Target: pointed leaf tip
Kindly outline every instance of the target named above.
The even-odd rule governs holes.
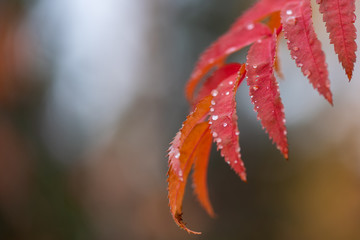
[[[330,35],[330,41],[334,46],[335,51],[338,56],[338,58],[344,68],[349,81],[351,80],[354,67],[354,63],[356,62],[356,55],[357,45],[355,41],[356,37],[356,29],[354,23],[356,18],[355,11],[355,0],[323,0],[319,2],[320,6],[319,10],[323,15],[323,19],[326,24],[326,28]]]
[[[309,80],[312,85],[327,100],[332,104],[332,94],[330,90],[330,82],[328,78],[328,74],[327,65],[325,59],[325,55],[321,48],[321,43],[318,39],[314,30],[312,20],[312,13],[310,1],[301,1],[297,2],[289,2],[284,8],[281,13],[283,28],[285,36],[288,40],[287,43],[292,57],[295,61],[298,67],[300,67],[302,72]]]
[[[209,130],[203,137],[194,155],[195,159],[193,170],[193,184],[194,192],[201,205],[211,217],[215,217],[214,211],[210,202],[207,185],[207,173],[208,165],[212,143],[212,136],[209,128]]]
[[[217,148],[221,153],[225,160],[240,177],[244,181],[246,181],[246,177],[245,168],[240,154],[239,137],[239,132],[237,123],[236,106],[235,96],[238,86],[245,76],[245,70],[243,65],[239,71],[239,75],[233,75],[222,81],[213,93],[212,105],[210,109],[210,118],[209,122],[211,125],[211,130],[213,138],[217,145]]]
[[[273,73],[276,51],[276,35],[274,34],[273,36],[258,42],[252,45],[248,53],[246,66],[247,72],[247,82],[250,90],[250,94],[254,108],[262,125],[268,133],[269,136],[277,146],[277,147],[286,159],[288,154],[287,130],[286,132],[284,109],[280,96],[279,87]]]
[[[198,124],[193,128],[185,139],[183,143],[180,147],[179,167],[182,171],[182,175],[183,176],[179,177],[177,172],[174,171],[172,165],[169,165],[168,178],[167,177],[168,187],[168,195],[170,210],[173,218],[177,225],[185,230],[189,233],[200,234],[200,233],[191,230],[187,228],[182,218],[182,204],[186,185],[189,174],[198,152],[200,147],[201,147],[204,140],[204,136],[210,135],[209,123],[203,122]]]

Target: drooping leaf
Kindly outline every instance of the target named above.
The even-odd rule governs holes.
[[[284,108],[280,96],[278,84],[274,76],[273,70],[276,52],[276,35],[274,34],[273,36],[257,42],[252,45],[248,53],[246,68],[247,82],[250,89],[250,95],[259,119],[261,120],[262,125],[268,133],[270,138],[276,143],[278,149],[279,149],[286,159],[288,158],[288,146],[286,134]]]
[[[210,118],[209,122],[211,125],[211,129],[214,140],[217,144],[217,148],[221,153],[225,160],[240,177],[244,181],[246,181],[246,177],[245,168],[240,156],[239,135],[237,120],[235,95],[239,85],[245,77],[245,70],[243,65],[238,77],[231,76],[223,81],[216,89],[212,91],[213,100],[211,102],[212,105],[210,109]]]
[[[260,23],[255,23],[244,27],[229,31],[221,37],[214,43],[200,56],[199,60],[196,65],[187,84],[186,89],[186,96],[190,103],[193,101],[194,92],[199,82],[209,70],[218,64],[224,61],[226,57],[235,52],[240,50],[246,46],[263,37],[271,34],[268,27]]]
[[[221,67],[215,71],[214,72],[209,78],[207,78],[205,82],[199,91],[195,103],[199,102],[200,100],[209,95],[213,89],[216,89],[219,84],[225,79],[233,75],[235,79],[241,66],[241,64],[237,63],[230,63]]]
[[[330,35],[330,39],[332,44],[334,44],[335,51],[338,55],[339,60],[342,64],[348,77],[349,81],[351,80],[355,61],[356,61],[356,57],[355,53],[357,49],[357,46],[355,41],[356,37],[356,29],[354,24],[356,17],[354,13],[355,11],[355,0],[316,0],[320,5],[320,11],[323,15],[323,19],[326,24],[326,28]]]
[[[191,230],[186,227],[183,221],[182,216],[182,205],[187,179],[194,161],[194,157],[198,147],[203,145],[202,140],[207,141],[207,137],[210,133],[209,126],[207,122],[203,122],[198,124],[192,129],[190,133],[186,138],[180,148],[180,168],[183,174],[181,178],[178,175],[173,169],[171,165],[169,165],[168,178],[168,194],[169,204],[172,216],[175,221],[177,225],[185,230],[189,233],[200,234],[200,232],[196,232]]]
[[[203,138],[196,149],[194,156],[195,160],[194,159],[193,176],[193,184],[194,192],[203,208],[206,210],[209,215],[213,217],[215,216],[214,211],[210,202],[209,197],[207,185],[207,172],[210,153],[212,142],[212,136],[210,130],[205,134],[204,134]]]
[[[290,3],[285,6],[281,13],[281,15],[285,36],[288,40],[287,43],[292,57],[301,69],[302,73],[307,77],[314,88],[332,104],[332,95],[330,89],[330,83],[328,76],[327,65],[325,61],[325,55],[321,48],[321,44],[314,31],[312,20],[312,12],[310,2],[309,0],[304,0],[299,3]]]
[[[171,166],[173,171],[177,174],[180,179],[183,175],[184,174],[180,167],[180,161],[181,155],[180,151],[181,147],[188,136],[192,130],[198,123],[202,121],[207,117],[209,110],[212,97],[211,94],[200,101],[193,112],[189,114],[187,118],[184,122],[182,127],[175,137],[170,146],[168,155],[169,157],[169,163]]]

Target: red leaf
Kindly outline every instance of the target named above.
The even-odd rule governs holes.
[[[210,216],[214,217],[215,215],[209,199],[208,193],[207,182],[207,173],[209,158],[212,142],[212,137],[209,129],[208,133],[204,135],[202,140],[199,144],[194,155],[195,160],[193,170],[193,183],[194,191],[200,203]]]
[[[357,46],[355,41],[356,37],[356,29],[354,24],[356,17],[354,13],[355,9],[355,0],[319,0],[316,2],[320,3],[320,11],[323,15],[323,19],[326,24],[327,32],[331,33],[330,34],[330,39],[332,44],[334,44],[335,51],[338,55],[339,60],[344,68],[349,80],[351,80],[355,61],[356,61],[356,57],[355,53],[357,49]]]
[[[199,60],[196,65],[187,84],[186,89],[186,95],[187,99],[191,102],[193,101],[193,95],[196,88],[199,82],[209,70],[218,64],[222,62],[226,57],[259,39],[263,37],[271,34],[268,27],[260,23],[251,24],[242,28],[237,29],[229,31],[223,35],[214,43],[201,55]]]
[[[261,20],[269,15],[274,12],[279,11],[283,8],[285,4],[289,2],[289,0],[260,0],[252,7],[239,17],[231,27],[232,31],[234,29],[241,28],[247,25]],[[297,2],[300,0],[292,0]]]
[[[321,49],[321,44],[314,31],[311,16],[312,18],[311,6],[309,0],[305,0],[299,3],[290,3],[285,6],[281,13],[282,20],[285,36],[288,40],[288,46],[291,55],[301,69],[304,75],[308,77],[314,88],[328,100],[332,105],[332,95],[330,89],[330,82],[328,78],[328,72],[324,53]]]
[[[209,126],[207,122],[203,122],[198,124],[194,127],[181,146],[180,150],[181,156],[179,157],[180,161],[180,168],[184,175],[180,178],[176,172],[175,173],[171,165],[169,166],[168,177],[168,194],[169,204],[172,216],[177,225],[185,230],[189,233],[200,234],[200,232],[196,232],[191,230],[186,227],[182,219],[182,203],[186,184],[188,176],[192,166],[197,148],[203,146],[203,139],[206,144],[207,137],[210,133]]]
[[[197,94],[197,99],[195,103],[199,102],[200,100],[209,95],[213,89],[216,89],[219,84],[225,79],[233,75],[235,79],[241,66],[241,64],[237,63],[230,63],[221,67],[215,71],[214,72],[209,78],[207,78],[205,82],[199,91],[198,96]]]
[[[245,70],[243,65],[238,77],[231,76],[223,81],[217,88],[218,89],[212,91],[213,100],[211,102],[212,106],[210,109],[210,121],[212,134],[219,150],[221,151],[221,155],[225,158],[225,160],[241,178],[245,182],[246,178],[245,168],[240,155],[239,136],[238,138],[239,133],[237,124],[236,105],[235,96],[238,86],[245,77]]]
[[[258,117],[261,121],[262,125],[267,131],[271,139],[276,143],[277,147],[282,153],[287,160],[288,156],[288,145],[286,135],[285,118],[283,105],[281,101],[278,84],[274,76],[273,70],[276,52],[276,43],[277,41],[275,33],[272,37],[257,42],[252,45],[248,53],[247,58],[246,70],[248,79],[247,82],[250,89],[250,96],[255,107],[254,110],[258,113]]]
[[[180,149],[186,139],[192,130],[199,122],[203,121],[207,117],[209,110],[210,106],[210,102],[212,98],[211,96],[207,96],[201,101],[197,105],[194,111],[188,115],[187,119],[184,122],[182,127],[175,137],[170,146],[168,155],[169,157],[169,163],[172,167],[172,170],[177,174],[179,178],[182,178],[183,173],[180,167],[180,160],[181,156]]]

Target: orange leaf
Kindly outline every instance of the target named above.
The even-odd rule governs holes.
[[[168,155],[169,157],[169,163],[171,166],[173,171],[177,174],[179,178],[182,178],[183,173],[180,167],[180,155],[181,157],[180,149],[186,139],[192,130],[198,123],[202,121],[207,117],[209,110],[212,97],[208,96],[201,100],[197,105],[195,109],[187,118],[184,122],[182,127],[175,137],[170,146]]]
[[[197,148],[203,146],[203,141],[207,141],[207,137],[210,133],[209,126],[207,122],[203,122],[198,124],[194,127],[186,138],[180,148],[180,155],[179,159],[180,163],[180,168],[183,174],[180,178],[173,170],[172,165],[169,166],[168,177],[168,194],[169,204],[172,216],[175,221],[177,225],[185,230],[189,233],[200,234],[200,232],[196,232],[191,230],[186,227],[182,219],[182,205],[185,188],[188,176],[195,158],[197,150]]]
[[[202,140],[196,149],[194,166],[193,169],[193,183],[194,191],[200,203],[210,216],[214,217],[215,215],[209,199],[208,193],[207,182],[207,173],[209,158],[212,142],[212,136],[209,130],[206,135],[204,135]]]

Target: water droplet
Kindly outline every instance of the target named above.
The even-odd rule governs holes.
[[[261,43],[262,41],[262,39],[257,40],[258,43]]]
[[[354,14],[353,13],[352,22],[353,23],[355,23],[356,19],[356,15]]]
[[[218,143],[222,142],[222,139],[221,138],[217,138],[215,141]]]
[[[177,159],[180,157],[180,153],[178,152],[175,156],[176,160]]]
[[[229,164],[230,164],[230,161],[225,161]]]
[[[237,136],[239,136],[240,132],[239,134],[239,131],[236,131],[235,134]]]
[[[227,127],[227,123],[223,123],[223,127]]]
[[[210,126],[212,123],[212,121],[209,121]]]
[[[287,16],[288,15],[292,15],[293,14],[292,9],[291,11],[290,9],[286,11]]]
[[[183,174],[182,171],[182,169],[181,171],[180,169],[178,174],[181,178]]]
[[[296,56],[292,56],[292,60],[293,59],[295,60],[299,58]]]
[[[297,65],[298,67],[302,67],[304,65],[302,63],[298,63]]]
[[[282,120],[284,124],[286,123],[286,119],[285,118]]]
[[[210,108],[210,112],[214,112],[216,110],[214,108]]]
[[[289,17],[286,19],[286,23],[290,25],[295,25],[297,20],[296,19],[295,17]]]
[[[250,23],[252,24],[247,25],[247,29],[250,30],[254,29],[255,25],[254,27],[254,24]]]
[[[253,65],[253,68],[256,69],[257,67],[257,65]]]
[[[239,162],[236,160],[233,162],[236,164]]]
[[[230,93],[228,90],[225,94],[225,95],[229,95]]]
[[[290,44],[290,40],[287,40],[287,44]]]
[[[295,51],[295,52],[299,50],[299,48],[295,46],[293,47],[293,51]]]
[[[259,86],[253,86],[253,90],[256,91],[259,89]]]
[[[239,152],[240,152],[240,147],[237,147],[236,151]]]
[[[218,92],[215,88],[214,90],[212,90],[211,94],[214,98],[215,97],[218,95]]]
[[[304,73],[305,76],[308,77],[312,74],[311,73],[309,70],[305,70]]]
[[[218,119],[218,115],[213,115],[212,118],[212,120],[216,121]]]
[[[211,100],[211,104],[214,105],[216,104],[214,100]]]
[[[229,81],[229,85],[232,85],[233,83],[233,81]]]
[[[283,132],[284,135],[287,135],[287,131],[285,129]]]
[[[218,146],[218,149],[223,149],[223,147],[220,143]],[[222,152],[221,156],[224,156]]]
[[[215,132],[213,132],[212,136],[215,138],[219,135]]]

